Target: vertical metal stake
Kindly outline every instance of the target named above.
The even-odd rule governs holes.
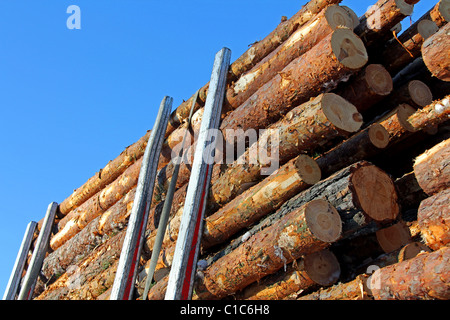
[[[172,105],[173,99],[166,96],[161,103],[160,108],[145,151],[141,167],[135,196],[119,261],[114,282],[109,300],[128,300],[132,298],[137,269],[148,219],[148,213],[152,198],[158,163]]]
[[[18,290],[21,278],[27,258],[32,242],[34,233],[38,224],[32,220],[28,225],[25,232],[18,254],[16,258],[15,263],[6,288],[3,298],[3,300],[14,300]]]
[[[48,248],[49,242],[50,237],[58,205],[56,202],[52,202],[48,207],[38,238],[36,242],[35,248],[21,288],[18,298],[18,300],[30,300],[32,297],[34,289],[36,284],[37,278],[41,270],[44,259]]]
[[[216,54],[202,121],[196,148],[180,226],[172,265],[169,277],[165,298],[167,300],[191,299],[193,283],[202,231],[204,214],[209,188],[212,165],[214,161],[213,155],[217,139],[215,135],[219,124],[225,91],[226,80],[231,56],[231,52],[228,48],[224,48]]]

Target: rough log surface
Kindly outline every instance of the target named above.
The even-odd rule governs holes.
[[[425,41],[422,46],[422,56],[425,63],[427,67],[434,76],[441,80],[446,81],[450,81],[450,24],[447,24],[441,28],[438,32],[426,40]]]
[[[418,212],[418,218],[419,226],[423,240],[427,246],[434,250],[437,250],[446,245],[450,242],[450,188],[448,188],[421,202]]]
[[[450,282],[450,247],[445,247],[437,251],[429,253],[423,253],[412,259],[376,270],[371,277],[370,282],[374,298],[378,300],[400,300],[433,299],[441,299],[445,300],[450,299],[450,289],[448,285]]]
[[[429,195],[432,195],[440,191],[450,187],[450,139],[447,139],[438,144],[418,157],[416,159],[414,165],[414,172],[417,180],[422,189]]]

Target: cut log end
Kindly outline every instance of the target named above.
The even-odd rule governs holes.
[[[409,82],[408,86],[408,90],[412,100],[418,105],[422,107],[425,107],[432,103],[433,99],[433,97],[430,89],[426,84],[419,80],[414,80]]]
[[[407,104],[401,104],[401,105],[397,107],[396,111],[397,115],[397,118],[401,126],[406,130],[410,132],[414,132],[415,130],[413,126],[406,120],[417,111],[414,108]]]
[[[338,5],[332,5],[326,8],[325,14],[328,24],[331,28],[333,30],[334,30],[339,27],[346,27],[352,29],[354,28],[354,22],[351,13],[352,10],[348,8],[348,9],[342,7]]]
[[[431,250],[425,245],[419,242],[415,242],[405,245],[400,251],[398,257],[398,261],[400,262],[405,261],[411,259],[415,257],[419,254],[423,252],[431,252]]]
[[[355,106],[346,100],[341,97],[337,95],[332,93],[328,93],[323,95],[322,105],[323,111],[326,116],[330,122],[338,128],[348,132],[354,132],[358,131],[363,123],[362,116],[358,111]]]
[[[297,172],[303,181],[311,185],[315,184],[320,181],[321,177],[321,172],[320,168],[316,162],[310,157],[306,155],[300,155],[295,162],[295,167],[296,165]]]
[[[355,192],[361,208],[368,216],[376,221],[390,221],[395,219],[399,213],[398,196],[395,189],[395,186],[391,178],[385,172],[373,165],[370,165],[359,168],[352,176],[351,185]]]
[[[395,0],[396,5],[402,15],[409,16],[413,14],[414,5],[412,4],[408,4],[408,2],[404,0]]]
[[[305,270],[308,275],[312,280],[320,285],[325,286],[329,286],[337,282],[340,276],[341,271],[339,263],[335,255],[331,251],[327,250],[322,250],[305,256],[304,262]]]
[[[368,61],[368,56],[367,51],[362,40],[348,28],[337,28],[333,33],[331,40],[331,44],[333,52],[340,63],[346,67],[352,69],[359,69],[363,67]]]
[[[389,253],[399,249],[411,242],[411,234],[408,227],[402,223],[398,223],[388,228],[381,229],[376,232],[376,237],[379,244],[385,253]]]
[[[378,95],[384,96],[388,95],[392,92],[393,88],[393,81],[391,76],[387,70],[382,65],[378,64],[371,64],[366,67],[365,72],[365,79],[372,90]]]
[[[419,33],[422,37],[425,40],[440,30],[436,23],[430,20],[424,19],[418,23],[417,29]]]
[[[330,243],[337,241],[341,237],[342,227],[342,222],[339,214],[333,206],[326,201],[321,199],[317,199],[310,202],[306,205],[305,212],[305,217],[308,227],[314,236],[320,240],[325,242]]]
[[[450,22],[450,0],[441,0],[439,4],[439,11],[441,15],[445,20],[445,21]]]
[[[382,125],[378,124],[374,124],[368,129],[369,138],[372,144],[378,148],[383,149],[381,148],[386,148],[389,143],[389,134],[388,132]]]

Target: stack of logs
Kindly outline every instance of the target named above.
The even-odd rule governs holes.
[[[221,125],[223,143],[234,162],[214,165],[193,299],[450,299],[450,265],[449,230],[450,144],[449,124],[450,104],[450,26],[450,0],[440,0],[419,20],[397,37],[401,20],[412,14],[416,0],[379,0],[359,19],[350,8],[339,5],[340,0],[311,0],[292,18],[285,20],[263,40],[253,45],[230,66]],[[113,282],[135,193],[142,157],[149,137],[148,133],[129,147],[60,204],[49,251],[34,293],[35,299],[108,299]],[[208,83],[198,91],[198,99],[191,98],[181,104],[171,115],[161,155],[135,293],[141,299],[160,214],[173,169],[172,155],[177,153],[186,130],[192,142],[185,153],[185,160],[192,160],[208,89]],[[189,161],[181,166],[167,231],[148,299],[163,299],[170,270],[190,172]],[[275,154],[281,167],[265,175]],[[270,155],[248,161],[252,155],[268,148]],[[193,103],[195,112],[190,124],[186,121]],[[245,147],[245,135],[258,141]],[[215,155],[230,158],[222,149]],[[278,132],[278,139],[272,140],[270,132]]]

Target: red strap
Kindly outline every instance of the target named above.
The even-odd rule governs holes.
[[[187,300],[189,297],[192,272],[193,268],[194,268],[193,264],[195,256],[196,248],[198,240],[201,222],[203,206],[206,198],[205,194],[206,192],[206,187],[208,174],[206,174],[203,187],[201,199],[197,217],[196,225],[194,231],[193,240],[192,238],[191,248],[184,278],[183,286],[181,294],[181,300]],[[209,169],[209,165],[207,165],[206,172],[208,173]]]
[[[138,235],[138,240],[134,251],[133,258],[129,272],[127,280],[127,285],[124,292],[123,299],[124,300],[129,300],[131,288],[133,284],[132,282],[138,258],[137,255],[139,251],[141,236],[144,223],[144,219],[142,219]]]

